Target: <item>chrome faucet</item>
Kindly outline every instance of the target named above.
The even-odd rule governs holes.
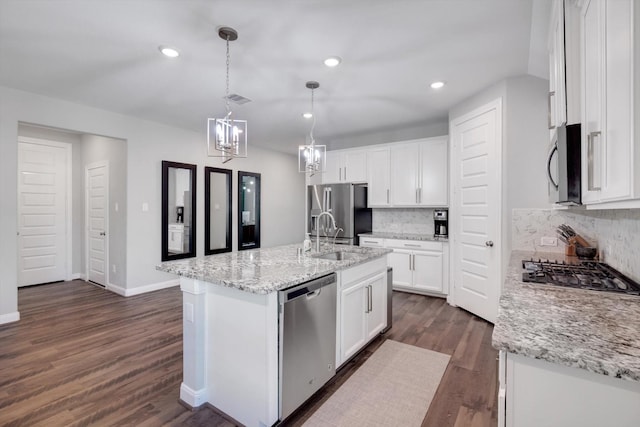
[[[328,215],[331,219],[333,227],[335,230],[337,228],[336,224],[335,219],[331,213],[327,211],[322,211],[316,218],[316,252],[318,252],[319,254],[320,248],[320,238],[319,234],[320,228],[320,218],[324,215]]]

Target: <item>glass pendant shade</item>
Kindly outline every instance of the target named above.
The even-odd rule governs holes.
[[[213,157],[223,157],[223,163],[237,157],[243,158],[247,157],[247,120],[233,120],[228,116],[223,119],[208,118],[208,156]]]

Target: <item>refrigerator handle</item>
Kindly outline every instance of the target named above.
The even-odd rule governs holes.
[[[332,194],[331,187],[327,188],[327,206],[326,210],[329,212],[332,212]]]

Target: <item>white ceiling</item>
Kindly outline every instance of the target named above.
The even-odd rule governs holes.
[[[224,114],[225,68],[225,42],[218,37],[216,27],[229,26],[237,30],[240,38],[231,44],[231,92],[253,99],[251,103],[233,107],[235,118],[248,119],[250,144],[291,152],[304,141],[311,124],[300,115],[310,109],[310,91],[304,87],[307,80],[318,80],[321,87],[315,91],[317,125],[314,133],[318,141],[328,142],[351,135],[446,121],[448,110],[465,98],[506,77],[528,73],[543,76],[546,72],[546,23],[550,0],[0,0],[0,84],[192,130],[206,134],[206,118]],[[158,45],[176,45],[182,56],[169,60],[158,52]],[[333,70],[323,66],[323,60],[333,54],[343,58],[343,64]],[[443,79],[448,84],[438,92],[429,88],[430,82]]]

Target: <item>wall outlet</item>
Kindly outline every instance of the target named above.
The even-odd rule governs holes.
[[[540,242],[540,246],[557,246],[557,238],[555,237],[541,237]]]
[[[148,212],[149,210],[149,204],[147,202],[143,202],[145,203],[142,203],[142,212]]]
[[[112,266],[112,272],[115,273],[117,272],[116,266],[114,263]]]

